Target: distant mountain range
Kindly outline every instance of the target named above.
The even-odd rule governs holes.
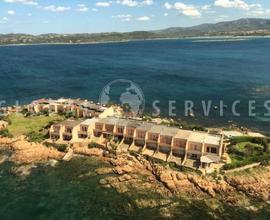
[[[156,31],[138,31],[122,33],[115,32],[105,33],[89,34],[91,33],[71,34],[44,34],[40,35],[18,34],[0,34],[0,44],[30,44],[53,43],[89,43],[108,42],[123,41],[138,40],[161,39],[179,38],[198,37],[230,36],[265,36],[270,35],[270,19],[245,18],[233,21],[220,22],[215,24],[203,24],[195,26],[189,27],[174,27]]]

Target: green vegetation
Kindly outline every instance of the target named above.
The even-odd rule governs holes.
[[[68,147],[68,145],[66,144],[59,144],[46,142],[44,144],[48,147],[53,147],[57,149],[58,151],[62,152],[66,152]]]
[[[13,136],[9,131],[8,129],[4,129],[0,130],[0,136],[5,137],[12,138]]]
[[[264,164],[268,164],[270,160],[269,142],[270,142],[269,138],[260,138],[245,136],[241,137],[236,137],[231,139],[231,144],[228,148],[228,152],[230,156],[232,161],[230,164],[226,164],[223,169],[232,169],[250,164],[260,162]]]
[[[46,135],[42,132],[30,131],[32,132],[30,132],[26,135],[29,141],[32,142],[41,142],[45,140],[46,139]]]
[[[37,116],[33,116],[25,117],[21,114],[10,114],[12,115],[8,116],[8,120],[10,121],[8,128],[9,131],[13,136],[26,135],[31,138],[39,140],[41,136],[40,135],[41,133],[46,136],[46,131],[43,130],[49,127],[47,126],[50,125],[54,122],[63,120],[64,118],[60,116],[56,115],[52,116],[47,116],[43,115]]]
[[[105,148],[103,146],[95,142],[91,142],[88,144],[88,148]]]

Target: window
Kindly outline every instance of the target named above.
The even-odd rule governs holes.
[[[134,132],[134,130],[130,129],[129,130],[128,128],[127,133],[129,136],[133,136]]]
[[[155,141],[159,140],[158,139],[158,134],[150,134],[150,140]]]
[[[191,154],[191,158],[193,159],[197,159],[197,155],[195,154]]]
[[[122,134],[124,130],[123,127],[118,127],[117,129],[117,133],[121,133]]]
[[[66,132],[68,133],[72,133],[72,128],[68,127],[67,129],[66,127]]]
[[[216,154],[217,153],[217,149],[215,148],[211,148],[211,153],[212,153]]]
[[[145,137],[145,132],[143,131],[138,131],[137,133],[137,137],[140,138],[144,139]]]
[[[213,147],[209,147],[209,145],[206,150],[208,152],[206,153],[211,153],[216,154],[217,152],[217,148]]]

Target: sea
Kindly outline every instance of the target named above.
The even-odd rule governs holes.
[[[139,86],[144,95],[145,103],[144,113],[148,114],[157,113],[157,109],[153,107],[153,103],[158,107],[161,117],[169,116],[196,124],[213,127],[228,126],[234,124],[270,134],[269,100],[270,88],[270,38],[247,38],[242,40],[236,39],[213,39],[150,40],[114,43],[55,45],[0,46],[0,101],[5,101],[6,105],[13,105],[18,101],[21,105],[42,97],[51,98],[67,97],[87,99],[97,102],[103,89],[108,83],[121,79],[129,80]],[[193,102],[194,117],[191,118],[186,110],[188,100]]]

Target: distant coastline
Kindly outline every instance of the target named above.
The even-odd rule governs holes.
[[[122,40],[116,41],[103,41],[91,42],[71,43],[63,42],[33,43],[24,43],[4,44],[0,44],[0,47],[22,46],[30,46],[51,45],[89,45],[94,44],[92,45],[99,44],[105,44],[122,43],[133,42],[148,41],[152,41],[173,40],[190,40],[194,39],[195,41],[192,42],[218,42],[239,41],[243,41],[252,39],[269,38],[270,38],[270,35],[264,36],[255,36],[257,35],[251,36],[233,36],[229,35],[225,36],[220,35],[222,36],[202,36],[192,37],[172,38],[163,38],[143,39]]]

